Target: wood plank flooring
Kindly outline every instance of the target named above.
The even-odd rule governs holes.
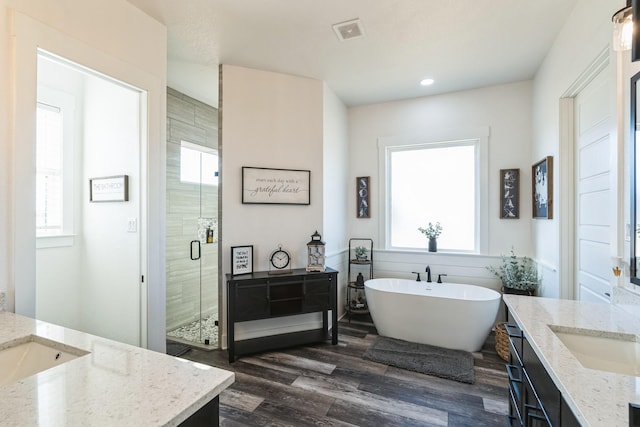
[[[241,358],[230,365],[226,351],[204,351],[192,348],[183,358],[234,371],[236,375],[236,382],[220,395],[220,418],[222,426],[403,426],[453,426],[458,427],[505,426],[508,409],[507,379],[503,361],[495,354],[493,333],[480,352],[474,354],[475,384],[465,384],[413,372],[362,359],[362,355],[377,337],[372,324],[339,322],[339,344],[333,347],[330,342],[298,347]]]

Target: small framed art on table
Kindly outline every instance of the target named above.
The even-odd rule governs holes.
[[[231,274],[234,275],[249,274],[253,272],[253,248],[252,244],[247,246],[237,246],[231,247]]]

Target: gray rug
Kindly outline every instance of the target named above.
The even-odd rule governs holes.
[[[423,344],[414,343],[382,336],[378,336],[375,341],[364,354],[363,358],[396,367],[465,383],[474,384],[474,365],[472,353],[460,350],[454,350]]]

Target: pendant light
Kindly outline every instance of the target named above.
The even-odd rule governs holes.
[[[612,21],[614,25],[613,38],[613,47],[615,51],[623,51],[631,49],[632,45],[633,29],[633,17],[631,0],[627,0],[626,6],[615,13],[612,17]]]

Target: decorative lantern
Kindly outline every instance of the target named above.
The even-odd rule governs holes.
[[[311,237],[311,241],[307,243],[308,264],[307,266],[306,271],[311,272],[325,272],[325,243],[321,239],[321,235],[316,231]]]

